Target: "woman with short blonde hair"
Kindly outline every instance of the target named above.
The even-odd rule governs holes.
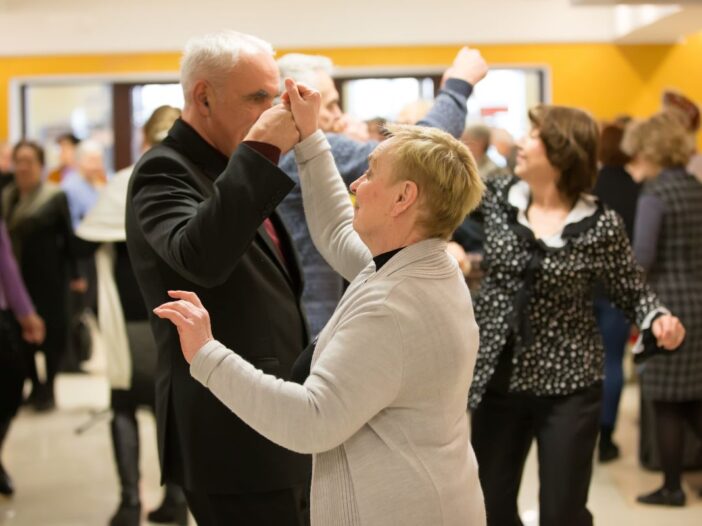
[[[640,169],[636,170],[639,177],[648,178],[656,175],[661,169],[682,166],[687,164],[692,154],[694,146],[693,139],[678,118],[668,113],[659,113],[645,120],[634,122],[627,128],[622,141],[622,150],[631,157],[636,158],[633,163],[640,164]],[[641,172],[642,167],[646,173]]]
[[[404,179],[415,182],[419,189],[419,196],[425,206],[424,212],[420,217],[418,225],[425,230],[426,237],[434,237],[448,239],[467,214],[477,206],[484,190],[484,185],[480,177],[473,157],[467,147],[447,133],[434,128],[405,125],[391,125],[386,128],[393,139],[392,154],[395,160],[393,176],[397,180]]]
[[[639,497],[641,503],[682,507],[686,501],[681,485],[682,460],[686,420],[702,441],[702,242],[702,184],[685,169],[692,152],[691,137],[678,118],[665,112],[632,124],[624,135],[623,148],[632,159],[626,167],[636,181],[645,182],[639,200],[634,231],[634,252],[639,263],[645,270],[651,287],[665,303],[679,315],[687,330],[687,336],[679,351],[673,355],[655,357],[647,363],[641,375],[641,387],[643,398],[653,403],[657,443],[664,474],[664,485],[656,491]]]

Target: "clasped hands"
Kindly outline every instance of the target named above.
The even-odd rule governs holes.
[[[244,140],[256,141],[271,144],[277,147],[284,153],[290,150],[294,145],[312,135],[318,128],[318,118],[321,101],[321,97],[319,92],[302,84],[298,84],[289,78],[285,78],[285,90],[281,97],[281,102],[262,113],[247,135]]]

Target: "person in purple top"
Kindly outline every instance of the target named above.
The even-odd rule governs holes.
[[[22,338],[29,343],[39,344],[43,342],[45,333],[44,322],[37,314],[26,290],[16,262],[13,255],[10,240],[4,223],[0,218],[0,453],[12,419],[15,415],[22,399],[22,389],[25,377],[24,370],[24,361],[19,344],[20,332]],[[3,467],[0,456],[0,495],[11,496],[14,492],[13,482]]]

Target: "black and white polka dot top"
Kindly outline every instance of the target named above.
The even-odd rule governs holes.
[[[593,196],[583,195],[572,210],[561,233],[550,238],[536,239],[528,224],[526,213],[530,199],[529,186],[511,175],[491,179],[476,217],[482,223],[485,232],[484,259],[486,273],[475,301],[475,313],[480,332],[480,347],[470,394],[470,407],[477,407],[494,372],[500,355],[509,341],[513,353],[508,391],[529,393],[539,396],[566,395],[598,382],[603,377],[603,349],[593,310],[593,292],[597,282],[603,285],[610,300],[641,327],[647,328],[654,317],[664,309],[657,298],[645,283],[642,270],[635,263],[623,222],[616,212],[605,207]]]

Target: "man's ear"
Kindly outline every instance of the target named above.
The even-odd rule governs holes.
[[[396,217],[404,212],[415,204],[419,198],[419,194],[417,185],[414,181],[404,180],[399,186],[392,212],[392,216]]]
[[[211,86],[204,80],[199,80],[194,85],[192,93],[194,105],[198,113],[199,114],[204,117],[211,115],[211,109],[210,105],[212,96]]]

